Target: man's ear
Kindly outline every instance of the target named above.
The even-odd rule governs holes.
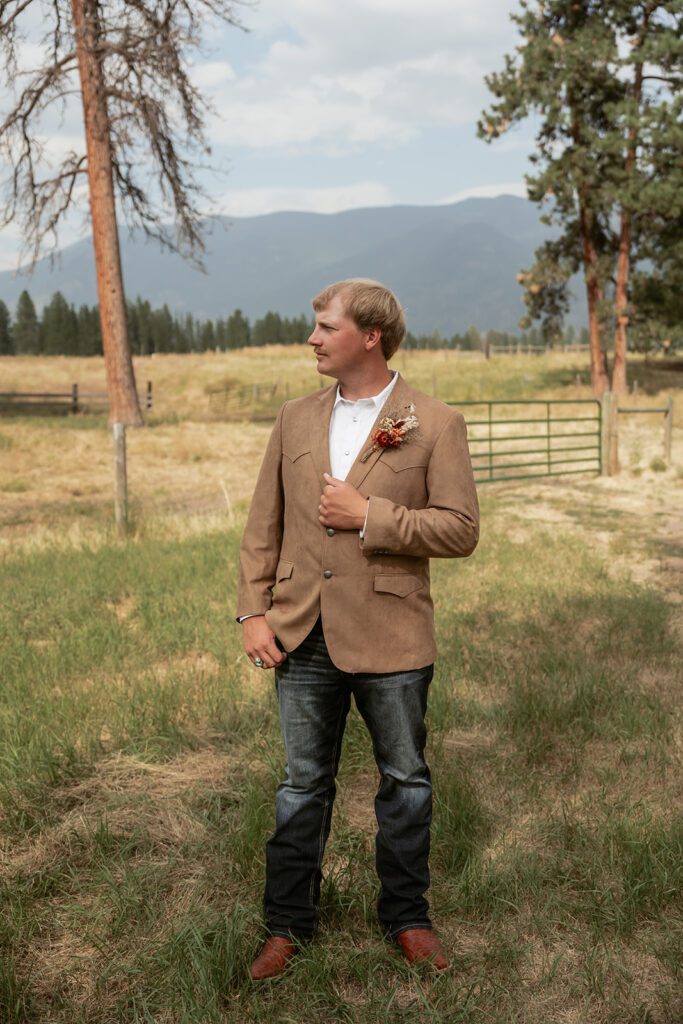
[[[370,349],[375,347],[381,343],[381,329],[378,327],[373,327],[368,332],[368,337],[366,343],[367,348]]]

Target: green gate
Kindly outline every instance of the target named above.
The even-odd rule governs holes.
[[[493,400],[450,402],[445,403],[463,410],[468,428],[468,439],[476,483],[602,471],[602,408],[599,400],[544,399],[515,401]],[[473,408],[473,418],[465,409]],[[528,411],[534,415],[523,415]]]

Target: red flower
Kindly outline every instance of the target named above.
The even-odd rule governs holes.
[[[419,422],[414,413],[414,407],[412,404],[408,407],[411,415],[407,417],[394,418],[395,414],[388,414],[379,421],[381,425],[371,437],[372,444],[361,457],[359,461],[364,462],[373,452],[382,449],[401,447],[419,426]]]

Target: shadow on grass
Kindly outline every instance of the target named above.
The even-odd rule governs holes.
[[[650,395],[655,395],[664,390],[669,390],[675,388],[683,388],[683,360],[644,361],[631,361],[628,371],[631,385],[637,385],[638,390]]]

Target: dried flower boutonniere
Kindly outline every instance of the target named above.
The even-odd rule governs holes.
[[[414,414],[415,407],[411,402],[406,408],[408,413],[394,412],[387,413],[379,422],[379,426],[371,436],[372,445],[361,455],[360,462],[365,462],[373,452],[388,448],[399,448],[408,440],[418,436],[419,420]]]

